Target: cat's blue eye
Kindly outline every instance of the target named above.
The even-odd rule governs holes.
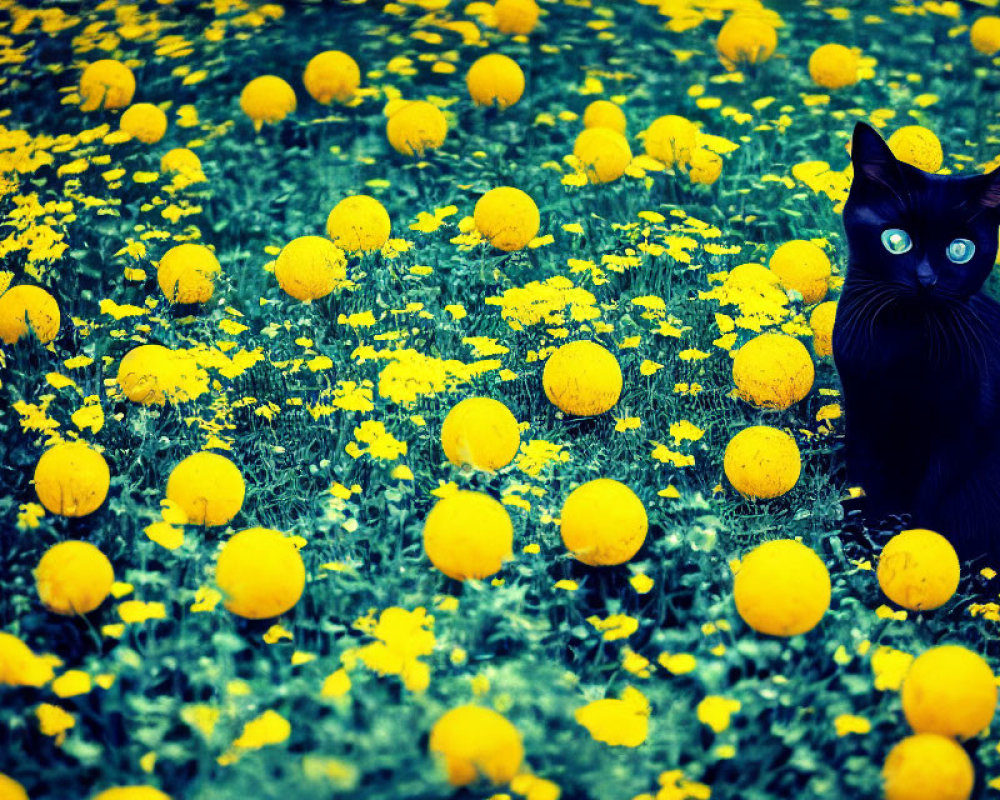
[[[904,254],[912,248],[912,240],[908,233],[904,230],[896,228],[892,228],[883,232],[881,236],[881,241],[888,252],[895,254]]]
[[[975,245],[972,241],[962,238],[957,238],[948,245],[946,252],[948,259],[954,263],[959,264],[964,264],[971,260],[975,253]]]

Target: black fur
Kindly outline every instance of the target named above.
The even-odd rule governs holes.
[[[1000,305],[980,291],[996,260],[1000,219],[1000,171],[968,177],[934,176],[897,160],[873,128],[858,122],[852,140],[853,183],[842,215],[849,249],[848,272],[838,306],[833,335],[833,354],[843,387],[849,480],[865,489],[865,517],[875,523],[889,514],[910,514],[910,526],[934,529],[951,540],[962,557],[1000,556]],[[895,227],[908,232],[913,246],[907,253],[893,254],[882,244],[882,232]],[[949,244],[958,237],[975,243],[975,255],[967,264],[955,264],[945,255]]]

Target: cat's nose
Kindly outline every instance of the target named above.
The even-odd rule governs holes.
[[[925,288],[931,288],[936,284],[938,277],[927,262],[921,262],[917,268],[917,279],[921,286]]]

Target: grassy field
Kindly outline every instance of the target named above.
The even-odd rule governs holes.
[[[720,290],[735,266],[767,263],[778,246],[796,238],[818,243],[834,266],[825,300],[836,300],[847,260],[838,206],[849,182],[847,144],[857,119],[891,132],[918,123],[938,134],[949,171],[977,172],[999,155],[996,64],[970,45],[969,26],[991,3],[753,2],[542,0],[540,23],[529,36],[503,34],[490,24],[490,4],[443,1],[258,4],[247,0],[57,3],[39,10],[0,0],[0,285],[39,284],[57,299],[63,324],[48,345],[27,337],[0,350],[0,625],[54,669],[55,680],[20,686],[12,655],[0,650],[1,769],[34,798],[89,798],[111,786],[152,785],[176,800],[257,797],[621,799],[880,797],[883,758],[909,731],[897,690],[912,657],[941,642],[962,643],[998,667],[996,579],[971,564],[954,599],[933,613],[899,610],[881,592],[872,567],[889,532],[844,527],[843,427],[833,360],[815,355],[815,383],[806,398],[781,411],[759,409],[734,395],[731,354],[761,331],[785,331],[812,349],[811,310],[799,293]],[[781,639],[754,632],[734,609],[732,561],[766,539],[798,537],[825,561],[833,584],[830,610],[810,633]],[[218,550],[235,530],[268,527],[296,536],[308,581],[299,603],[278,619],[246,620],[225,609],[214,579]],[[391,216],[391,240],[378,252],[348,254],[346,284],[310,304],[289,297],[274,278],[274,257],[295,237],[326,234],[326,216],[343,197],[373,195]],[[421,544],[424,520],[434,503],[458,488],[485,492],[504,503],[514,525],[513,557],[493,579],[454,582],[432,566]],[[569,555],[560,537],[559,511],[572,488],[602,476],[628,484],[646,507],[650,528],[643,548],[624,565],[591,568]],[[431,727],[448,710],[470,703],[498,710],[518,729],[525,755],[514,782],[453,788],[428,746]],[[579,338],[597,341],[618,357],[625,386],[612,411],[586,419],[560,413],[542,391],[542,367],[556,346]],[[503,400],[522,426],[519,456],[497,472],[459,469],[443,456],[441,422],[457,400],[477,394]],[[227,526],[182,525],[162,501],[173,466],[203,448],[230,457],[246,480],[243,508]],[[33,571],[48,548],[67,539],[92,542],[112,561],[116,583],[108,599],[88,615],[56,615],[40,602]],[[735,433],[756,424],[788,430],[800,448],[803,472],[792,491],[770,501],[745,500],[723,475],[723,452]],[[44,511],[31,479],[45,447],[78,438],[101,450],[110,468],[110,494],[96,512],[75,518]],[[81,68],[101,58],[121,59],[135,72],[135,100],[161,106],[170,124],[156,144],[116,137],[121,110],[80,110]],[[205,392],[159,405],[129,401],[116,380],[123,355],[142,343],[186,350]],[[586,105],[600,98],[622,105],[634,161],[618,181],[590,184],[570,159]],[[706,185],[645,155],[640,132],[668,113],[690,119],[723,162],[721,177]],[[472,210],[485,191],[508,184],[529,193],[541,212],[540,232],[525,249],[502,253],[476,234]],[[208,303],[171,306],[156,281],[158,259],[180,241],[210,245],[222,266]],[[384,107],[398,98],[431,100],[449,120],[445,144],[422,157],[398,154],[386,141]],[[778,47],[770,60],[729,71],[715,52],[719,27],[737,9],[778,24]],[[471,62],[491,51],[516,59],[527,77],[523,98],[505,110],[475,106],[464,83]],[[361,65],[361,87],[352,103],[319,105],[302,86],[305,64],[322,50],[345,50]],[[588,702],[623,696],[649,729],[637,747],[598,742],[575,716]],[[297,93],[297,110],[257,131],[238,104],[242,87],[264,73],[283,77]],[[861,49],[858,83],[834,90],[815,85],[806,66],[815,47],[833,42]],[[976,766],[976,798],[1000,789],[996,732],[964,743]],[[161,156],[181,146],[198,154],[205,180],[188,183],[160,169]],[[390,635],[375,622],[390,607],[410,612]],[[398,659],[375,664],[375,632]]]

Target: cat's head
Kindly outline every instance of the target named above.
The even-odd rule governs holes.
[[[854,130],[851,153],[855,176],[842,214],[850,252],[850,268],[852,275],[893,284],[904,294],[925,298],[965,299],[979,290],[991,271],[997,254],[1000,219],[1000,170],[964,178],[930,174],[897,159],[876,131],[859,121]]]

